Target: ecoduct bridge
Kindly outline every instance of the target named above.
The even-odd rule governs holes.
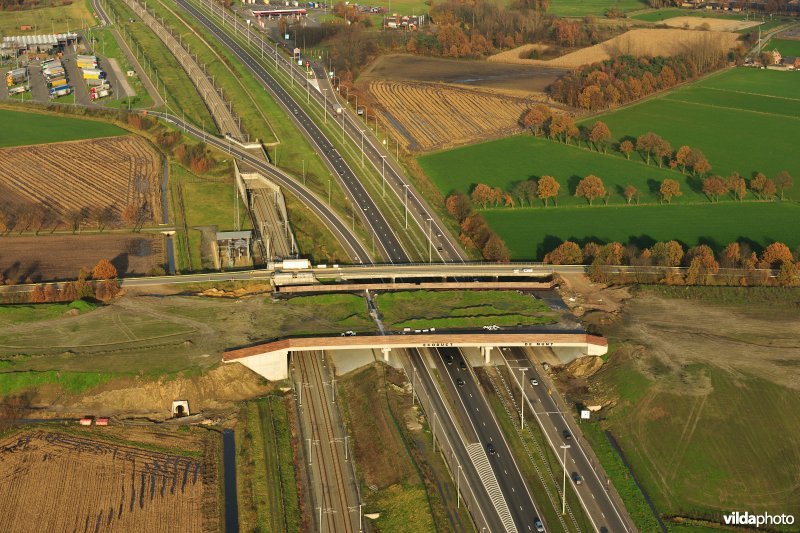
[[[459,333],[425,334],[359,335],[353,336],[288,338],[225,351],[222,360],[227,363],[239,362],[265,378],[274,381],[288,379],[288,356],[291,352],[366,349],[380,349],[387,363],[392,349],[399,348],[434,348],[438,347],[479,348],[487,366],[490,362],[491,349],[495,347],[531,347],[568,348],[577,356],[584,355],[600,356],[608,352],[607,339],[583,333],[547,333],[502,332],[498,333]]]

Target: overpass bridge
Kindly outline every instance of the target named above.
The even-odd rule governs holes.
[[[228,350],[223,353],[223,363],[239,362],[268,380],[276,381],[288,378],[288,361],[290,353],[319,350],[326,351],[364,349],[381,349],[384,360],[388,362],[391,351],[397,348],[480,348],[485,364],[489,365],[491,350],[496,347],[533,347],[570,348],[583,355],[599,356],[608,352],[607,339],[583,333],[504,332],[438,333],[433,332],[380,335],[359,334],[321,337],[301,337],[287,338]]]

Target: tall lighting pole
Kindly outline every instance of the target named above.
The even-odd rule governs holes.
[[[407,231],[408,227],[408,208],[407,206],[408,202],[409,188],[410,184],[404,184],[405,190],[404,202],[405,214],[405,228]]]
[[[572,447],[568,444],[559,446],[564,450],[563,459],[563,478],[562,501],[562,515],[566,514],[565,513],[566,497],[566,468],[567,470],[566,461],[566,450]]]
[[[429,263],[432,263],[432,218],[428,218],[429,226],[429,231],[428,235],[429,239]]]

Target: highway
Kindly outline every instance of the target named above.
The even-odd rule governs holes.
[[[527,402],[526,408],[528,413],[533,412],[550,446],[563,466],[563,450],[559,447],[564,444],[571,445],[566,454],[567,468],[567,482],[572,484],[596,531],[605,531],[619,533],[635,531],[626,519],[627,511],[623,508],[619,508],[607,486],[607,478],[595,470],[595,464],[582,447],[586,445],[577,426],[571,422],[572,417],[564,414],[563,407],[556,402],[558,392],[553,390],[549,377],[540,372],[540,367],[533,364],[523,348],[510,348],[500,351],[513,377],[514,395],[518,394],[523,372],[519,369],[525,367],[523,389]],[[579,486],[575,484],[573,473],[579,474],[583,480]],[[566,440],[564,434],[565,430],[569,431],[572,438]],[[539,384],[535,386],[530,383],[530,379],[536,379]]]
[[[461,408],[469,420],[469,426],[465,431],[472,431],[476,439],[486,448],[491,444],[495,453],[489,453],[489,460],[518,531],[522,532],[535,531],[534,518],[542,516],[539,512],[499,425],[466,360],[458,348],[436,348],[436,363],[447,393],[451,396],[456,409]]]
[[[429,236],[431,243],[430,255],[444,261],[464,261],[467,257],[456,241],[422,197],[416,194],[410,183],[404,175],[399,163],[393,160],[380,141],[371,134],[369,128],[360,122],[347,105],[340,105],[323,67],[314,64],[313,69],[320,87],[320,91],[310,91],[306,72],[292,61],[280,55],[263,36],[237,18],[236,14],[227,10],[227,20],[231,25],[236,24],[236,33],[249,35],[248,42],[259,43],[261,55],[266,51],[275,61],[276,68],[280,65],[299,87],[305,86],[308,100],[312,99],[339,124],[343,124],[345,132],[355,147],[363,146],[366,159],[380,175],[384,177],[389,189],[403,205],[408,205],[408,212],[422,231]],[[215,3],[207,4],[201,0],[202,6],[222,11],[222,7]],[[331,91],[331,97],[324,96],[321,91],[326,89]],[[342,113],[337,116],[336,108],[343,107]],[[249,54],[250,59],[255,61],[255,55]],[[285,44],[280,44],[291,54]]]
[[[231,51],[255,76],[285,110],[290,118],[296,123],[334,175],[338,178],[364,225],[375,237],[384,259],[392,263],[409,261],[409,257],[389,224],[354,172],[341,156],[335,147],[307,113],[277,81],[271,76],[267,70],[257,59],[244,49],[226,32],[211,19],[186,0],[177,0],[178,5],[184,9]]]
[[[415,395],[425,410],[431,430],[435,435],[443,456],[447,460],[453,477],[460,475],[464,478],[464,485],[459,486],[462,494],[466,494],[476,504],[469,509],[478,528],[487,527],[491,532],[514,531],[513,521],[509,523],[509,517],[502,517],[471,457],[458,425],[450,416],[450,412],[421,353],[414,349],[401,351],[408,356],[401,359],[408,379],[413,383]],[[485,453],[483,446],[478,443],[476,453]],[[509,512],[506,508],[504,515]]]

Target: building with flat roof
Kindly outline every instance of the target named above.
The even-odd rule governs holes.
[[[40,53],[61,50],[70,45],[76,45],[78,38],[78,33],[71,33],[36,35],[4,36],[0,48],[0,55],[7,57],[15,57],[23,53],[28,52]]]

